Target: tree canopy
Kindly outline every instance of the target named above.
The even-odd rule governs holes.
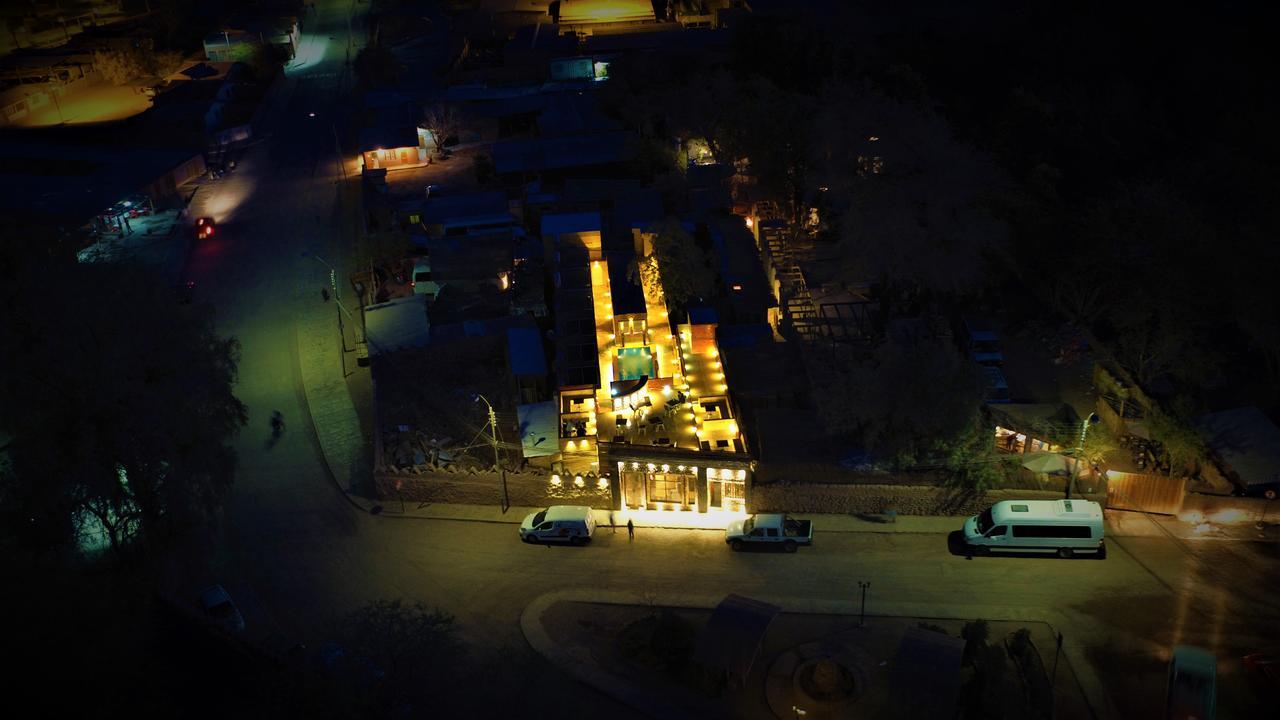
[[[238,341],[217,335],[209,306],[179,304],[176,293],[147,269],[129,265],[73,264],[43,267],[17,275],[4,292],[5,321],[0,324],[0,345],[7,349],[0,361],[0,405],[20,411],[4,413],[2,429],[11,439],[8,449],[12,465],[3,490],[11,539],[29,547],[67,547],[98,534],[112,550],[123,552],[136,547],[157,547],[176,534],[210,519],[233,481],[237,459],[227,443],[246,421],[246,408],[232,393],[239,353]]]
[[[671,307],[683,307],[689,300],[709,297],[714,289],[714,274],[707,255],[676,218],[669,218],[649,228],[648,232],[652,239],[650,252],[638,258],[629,270],[630,279],[640,285],[651,299],[664,298]]]

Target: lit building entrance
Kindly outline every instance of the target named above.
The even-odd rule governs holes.
[[[623,506],[636,509],[697,510],[697,474],[694,468],[674,468],[668,465],[659,466],[653,465],[642,466],[633,462],[619,472]]]

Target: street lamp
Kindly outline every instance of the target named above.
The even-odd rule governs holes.
[[[317,254],[304,251],[302,257],[312,257],[329,269],[330,293],[334,297],[337,313],[338,325],[340,333],[342,346],[341,359],[343,375],[347,376],[345,368],[345,354],[347,350],[345,342],[345,330],[343,320],[343,312],[350,314],[342,305],[338,292],[336,280],[337,270]]]
[[[1083,446],[1085,442],[1089,428],[1100,421],[1100,417],[1095,413],[1091,413],[1086,420],[1082,421],[1080,436],[1076,450],[1076,458],[1066,495],[1066,499],[1071,499],[1079,472],[1079,467],[1083,459]]]
[[[476,393],[472,399],[476,402],[484,402],[488,410],[488,423],[490,431],[495,464],[500,473],[502,489],[501,509],[504,514],[509,507],[509,503],[505,470],[500,459],[497,433],[496,414],[493,407],[483,395]]]

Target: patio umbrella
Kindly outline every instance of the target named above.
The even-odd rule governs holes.
[[[1050,474],[1065,473],[1069,471],[1070,464],[1067,458],[1058,453],[1043,452],[1027,454],[1021,465],[1034,472]]]

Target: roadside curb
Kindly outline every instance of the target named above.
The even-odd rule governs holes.
[[[671,593],[654,596],[628,591],[567,589],[549,592],[535,598],[521,611],[520,622],[522,633],[531,647],[563,672],[638,711],[657,717],[680,717],[688,714],[687,709],[672,707],[598,666],[589,653],[576,653],[562,647],[551,638],[542,621],[543,615],[553,606],[562,602],[685,608],[711,610],[723,600],[724,594]],[[1074,639],[1077,624],[1072,615],[1055,610],[999,606],[938,605],[925,603],[877,603],[874,613],[867,613],[866,618],[906,618],[968,620],[980,618],[988,621],[1042,623],[1052,631]],[[1118,718],[1116,709],[1079,643],[1064,641],[1062,651],[1094,718]],[[784,613],[857,616],[861,607],[852,600],[812,599],[752,594],[752,599],[777,605]]]

